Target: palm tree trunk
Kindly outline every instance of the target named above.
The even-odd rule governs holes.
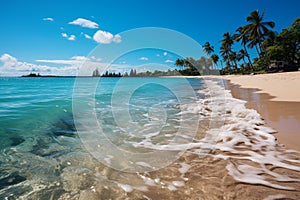
[[[246,62],[243,56],[243,61],[246,66]]]
[[[258,56],[260,56],[260,52],[259,51],[257,45],[255,45],[256,50],[258,54]]]
[[[259,36],[258,40],[259,39],[258,43],[260,51],[261,54],[262,52],[265,53],[263,50],[261,42],[261,38]],[[259,56],[260,58],[260,53]]]
[[[253,67],[252,62],[249,55],[247,50],[246,45],[244,45],[244,49],[246,53],[246,56],[250,64],[251,68]]]

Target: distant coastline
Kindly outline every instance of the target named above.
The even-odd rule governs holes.
[[[77,77],[84,78],[90,78],[93,76],[65,76],[49,75],[41,75],[38,73],[39,74],[31,73],[27,75],[23,75],[20,77],[25,78],[79,78]]]

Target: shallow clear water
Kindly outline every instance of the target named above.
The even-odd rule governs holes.
[[[15,138],[21,138],[25,139],[30,137],[41,136],[49,133],[52,128],[55,128],[55,124],[58,120],[62,119],[71,114],[71,109],[72,87],[74,83],[74,79],[63,79],[41,78],[0,78],[0,128],[1,142],[0,147],[1,149],[9,147]]]
[[[38,193],[37,197],[49,194],[60,195],[66,191],[60,187],[66,167],[72,165],[85,157],[91,159],[90,162],[96,162],[83,146],[76,131],[81,125],[75,125],[72,110],[72,101],[75,95],[82,96],[82,102],[92,106],[103,132],[112,143],[122,149],[133,152],[137,151],[143,152],[146,147],[135,148],[150,137],[153,144],[168,144],[175,136],[183,119],[188,123],[197,124],[197,115],[190,113],[188,118],[184,117],[179,106],[195,102],[196,98],[201,98],[200,94],[195,93],[191,95],[184,84],[188,83],[194,91],[202,88],[202,83],[197,79],[184,79],[186,83],[182,84],[183,79],[173,78],[127,78],[123,79],[117,78],[103,78],[99,80],[95,78],[83,78],[77,79],[79,90],[74,89],[75,78],[7,78],[1,77],[0,82],[0,152],[0,199],[10,195],[15,197]],[[76,122],[91,120],[83,114]],[[86,111],[84,105],[76,109],[89,114],[90,110]],[[75,180],[69,179],[70,185]],[[76,163],[83,168],[84,164]],[[107,151],[102,153],[107,156]],[[78,92],[82,86],[82,92]],[[91,93],[85,96],[91,89]],[[169,137],[161,137],[165,134]]]

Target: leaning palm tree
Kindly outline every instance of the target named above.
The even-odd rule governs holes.
[[[204,47],[204,51],[209,55],[214,52],[214,47],[209,44],[211,43],[207,42],[206,42],[203,47]]]
[[[260,14],[258,10],[254,10],[256,11],[251,12],[249,16],[246,19],[248,23],[245,27],[245,33],[249,34],[249,38],[250,42],[249,43],[249,47],[252,48],[255,46],[258,54],[259,55],[263,53],[264,55],[265,51],[262,46],[262,42],[264,41],[265,33],[269,31],[268,27],[269,28],[274,28],[275,24],[274,22],[265,22],[263,21],[264,15],[264,13]],[[257,47],[258,44],[258,49]],[[259,52],[258,50],[259,48]]]
[[[248,53],[246,46],[249,41],[249,34],[246,33],[245,28],[246,27],[240,27],[236,30],[236,34],[234,34],[234,40],[238,42],[241,41],[242,46],[243,44],[244,50],[244,55],[246,56],[251,67],[253,67],[250,57],[250,55]]]

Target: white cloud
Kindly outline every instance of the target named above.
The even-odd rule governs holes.
[[[66,39],[73,41],[77,38],[76,37],[75,35],[71,35]]]
[[[167,59],[169,60],[165,60],[166,63],[173,63],[174,61]]]
[[[16,63],[17,61],[17,59],[12,56],[8,54],[4,54],[0,57],[0,61],[4,63],[4,64],[11,63]]]
[[[164,52],[163,55],[166,56],[169,54],[166,52]]]
[[[62,37],[68,38],[67,37],[69,36],[65,33],[61,33]]]
[[[98,58],[94,56],[89,57],[91,58],[91,60],[97,61],[101,61],[102,59],[103,58]]]
[[[92,21],[85,19],[81,18],[77,18],[77,19],[71,22],[69,22],[69,24],[76,25],[78,25],[82,27],[91,28],[93,29],[98,28],[98,24]]]
[[[156,54],[157,57],[160,57],[160,54]]]
[[[118,34],[114,36],[113,40],[114,41],[112,42],[119,43],[123,40],[121,40],[121,36]]]
[[[3,76],[19,76],[31,73],[32,72],[39,73],[43,75],[76,75],[78,71],[79,67],[78,65],[65,66],[61,67],[52,67],[45,65],[38,65],[30,63],[18,61],[16,58],[8,54],[4,54],[0,57],[0,61],[3,63],[2,67],[0,63],[0,75]]]
[[[54,19],[49,17],[48,18],[44,18],[41,20],[48,21],[54,21]]]
[[[91,39],[91,36],[87,34],[84,34],[84,37],[87,39]]]
[[[139,59],[145,61],[149,60],[147,57],[142,57]]]
[[[84,62],[81,60],[77,60],[73,59],[71,60],[36,60],[36,62],[47,63],[57,64],[66,65],[72,65],[81,64]]]
[[[98,58],[94,56],[92,56],[88,58],[84,56],[73,56],[71,59],[67,60],[36,60],[36,62],[49,63],[61,65],[67,65],[63,67],[70,67],[77,68],[76,74],[78,74],[86,76],[90,76],[95,69],[98,68],[100,72],[101,73],[106,71],[108,67],[110,67],[109,69],[117,70],[122,71],[123,68],[127,68],[130,66],[122,64],[115,64],[100,62],[102,58]],[[61,75],[61,74],[62,73],[58,74]],[[70,74],[65,74],[68,75]]]
[[[76,38],[76,36],[74,35],[67,36],[69,35],[65,33],[61,33],[62,37],[67,38],[69,40],[74,41]]]
[[[100,30],[99,30],[94,34],[93,38],[97,43],[106,44],[110,44],[111,42],[120,43],[121,41],[121,36],[117,34],[117,35],[114,36],[114,35],[109,32],[104,31]]]
[[[132,66],[130,67],[136,69],[137,73],[138,72],[153,71],[152,72],[156,70],[161,71],[166,71],[171,68],[165,64],[155,63],[148,63],[144,64],[135,66]]]
[[[124,72],[132,67],[131,65],[123,64],[113,64],[109,63],[99,62],[100,58],[93,56],[89,59],[84,56],[74,56],[70,59],[64,60],[36,60],[36,62],[43,63],[48,63],[55,64],[55,66],[50,66],[46,64],[36,64],[18,61],[16,58],[8,54],[4,54],[0,56],[0,76],[19,76],[28,74],[32,72],[35,73],[39,73],[42,75],[54,75],[75,76],[79,74],[81,75],[90,76],[97,67],[101,73],[104,73],[109,66],[109,70],[113,70],[119,72]]]
[[[83,61],[89,60],[90,59],[84,56],[74,56],[70,59],[74,60]]]

